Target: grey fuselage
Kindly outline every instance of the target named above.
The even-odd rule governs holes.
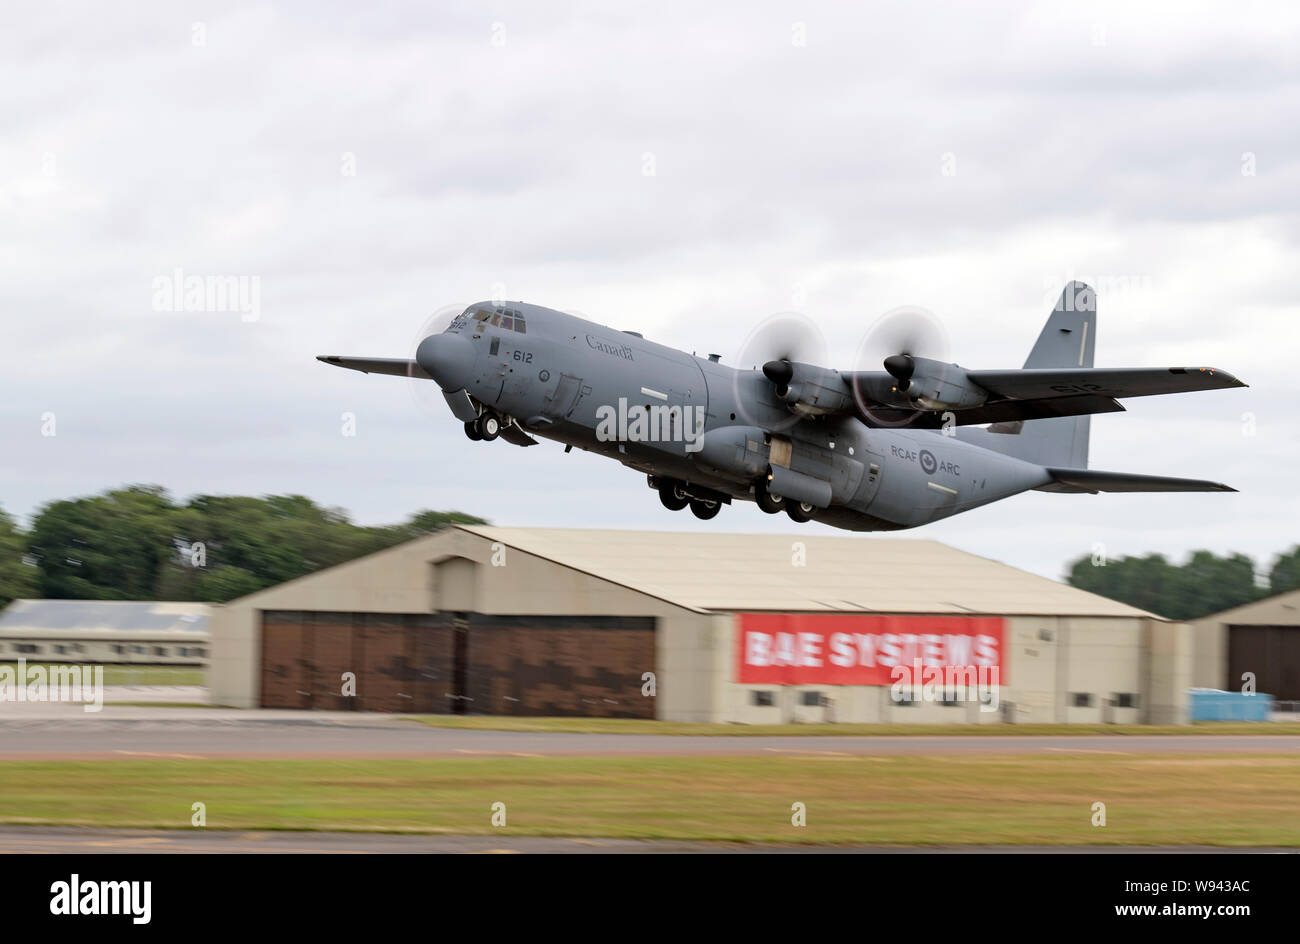
[[[850,415],[799,416],[776,398],[772,384],[759,369],[738,369],[554,310],[513,301],[506,308],[524,315],[525,333],[470,318],[473,309],[500,310],[502,303],[484,302],[457,318],[446,331],[471,343],[473,355],[462,359],[464,390],[475,402],[513,420],[529,433],[612,458],[655,479],[672,478],[729,499],[753,500],[753,481],[775,466],[779,475],[830,484],[829,500],[811,518],[850,531],[893,530],[919,526],[1046,484],[1051,478],[1044,467],[987,449],[937,430],[872,428]],[[673,411],[654,439],[637,433],[636,413],[641,410]]]

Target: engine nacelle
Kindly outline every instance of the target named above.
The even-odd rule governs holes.
[[[909,357],[913,367],[909,379],[899,381],[897,391],[912,404],[922,409],[933,411],[958,410],[980,406],[988,399],[988,392],[970,380],[966,370],[957,365],[920,357]]]
[[[811,416],[852,411],[853,395],[849,386],[839,372],[809,364],[786,361],[774,361],[764,365],[763,372],[774,383],[776,396],[794,413]]]

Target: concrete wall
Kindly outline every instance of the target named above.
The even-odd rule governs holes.
[[[1193,651],[1191,675],[1191,685],[1200,688],[1223,689],[1227,686],[1228,636],[1226,624],[1211,618],[1195,621],[1190,625],[1193,641]]]
[[[1146,629],[1147,661],[1144,722],[1154,724],[1184,724],[1188,722],[1188,690],[1192,684],[1193,651],[1194,645],[1192,629],[1188,624],[1148,620]]]

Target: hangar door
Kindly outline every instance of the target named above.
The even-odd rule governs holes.
[[[266,611],[262,615],[261,707],[437,713],[654,717],[654,699],[641,696],[642,675],[655,669],[655,622],[653,618],[498,616],[470,613],[396,614]],[[344,694],[350,672],[355,694]]]
[[[1300,626],[1229,625],[1228,630],[1229,647],[1228,660],[1228,678],[1225,685],[1225,690],[1239,690],[1242,684],[1242,675],[1247,672],[1255,673],[1256,692],[1273,695],[1276,700],[1300,700]]]

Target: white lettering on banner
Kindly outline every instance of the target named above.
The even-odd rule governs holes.
[[[763,614],[737,614],[738,647],[737,681],[748,683],[803,684],[808,683],[890,685],[890,670],[896,666],[1000,668],[1004,685],[1007,671],[1001,663],[1005,621],[995,617],[891,617],[849,614]]]

